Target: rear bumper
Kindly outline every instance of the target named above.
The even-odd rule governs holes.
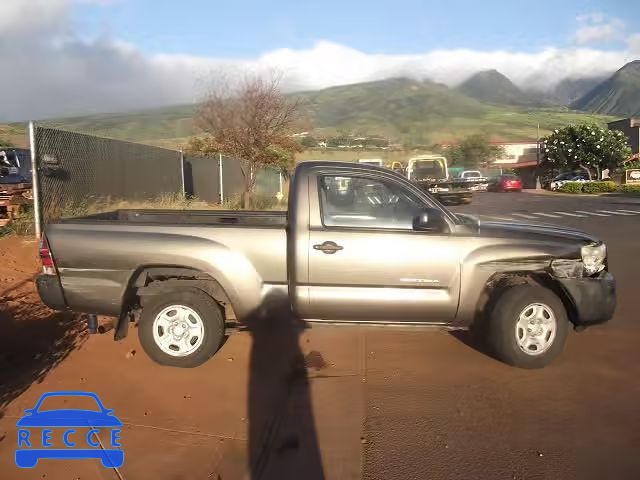
[[[616,305],[616,284],[615,279],[612,274],[606,272],[595,278],[587,278],[557,279],[560,283],[572,300],[575,309],[576,317],[573,322],[579,326],[586,326],[605,322],[611,319],[614,313]]]
[[[457,203],[470,202],[473,197],[473,193],[470,191],[463,191],[461,192],[456,190],[448,192],[438,192],[434,194],[441,202],[448,202]]]
[[[43,303],[53,310],[63,310],[67,309],[66,301],[65,300],[62,287],[58,276],[52,275],[46,275],[42,274],[37,277],[36,282],[38,293]]]

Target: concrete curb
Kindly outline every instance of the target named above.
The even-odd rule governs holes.
[[[524,193],[539,195],[555,196],[560,197],[575,197],[573,198],[582,197],[616,197],[631,198],[640,199],[640,193],[623,193],[615,192],[594,194],[584,193],[571,193],[559,192],[544,190],[535,190],[523,190]]]

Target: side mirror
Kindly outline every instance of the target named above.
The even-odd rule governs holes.
[[[413,219],[413,230],[437,233],[449,233],[449,225],[442,211],[437,209],[427,208]]]

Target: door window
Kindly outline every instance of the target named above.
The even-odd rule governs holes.
[[[319,187],[322,219],[325,226],[330,227],[412,229],[413,220],[427,205],[418,197],[398,184],[371,178],[354,176],[339,176],[327,175],[319,177]]]

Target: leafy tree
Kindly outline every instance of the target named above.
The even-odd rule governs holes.
[[[636,160],[631,160],[624,164],[623,168],[626,169],[635,169],[640,168],[640,159]]]
[[[343,136],[339,136],[333,137],[328,139],[327,144],[329,147],[350,146],[351,144],[351,139],[347,136],[341,135]]]
[[[583,169],[591,179],[595,172],[608,168],[610,172],[619,171],[631,154],[626,138],[622,132],[604,129],[594,124],[586,124],[570,125],[556,130],[543,139],[541,169],[555,173],[563,171]]]
[[[492,145],[488,137],[481,134],[474,134],[466,137],[456,145],[443,150],[451,166],[461,166],[467,168],[474,168],[480,166],[486,166],[504,154],[504,149],[500,146]]]
[[[279,78],[273,77],[267,79],[257,76],[247,76],[232,88],[230,83],[222,81],[216,86],[198,108],[195,121],[205,135],[192,138],[189,143],[188,150],[198,154],[224,153],[234,157],[239,161],[244,181],[244,192],[242,198],[243,209],[249,206],[251,194],[255,187],[257,170],[265,166],[275,166],[286,174],[292,168],[296,153],[303,150],[302,146],[291,136],[301,121],[301,105],[298,99],[283,96],[279,88]]]
[[[303,147],[308,148],[312,148],[317,147],[318,143],[318,142],[314,137],[308,136],[304,136],[300,141],[300,143]]]

